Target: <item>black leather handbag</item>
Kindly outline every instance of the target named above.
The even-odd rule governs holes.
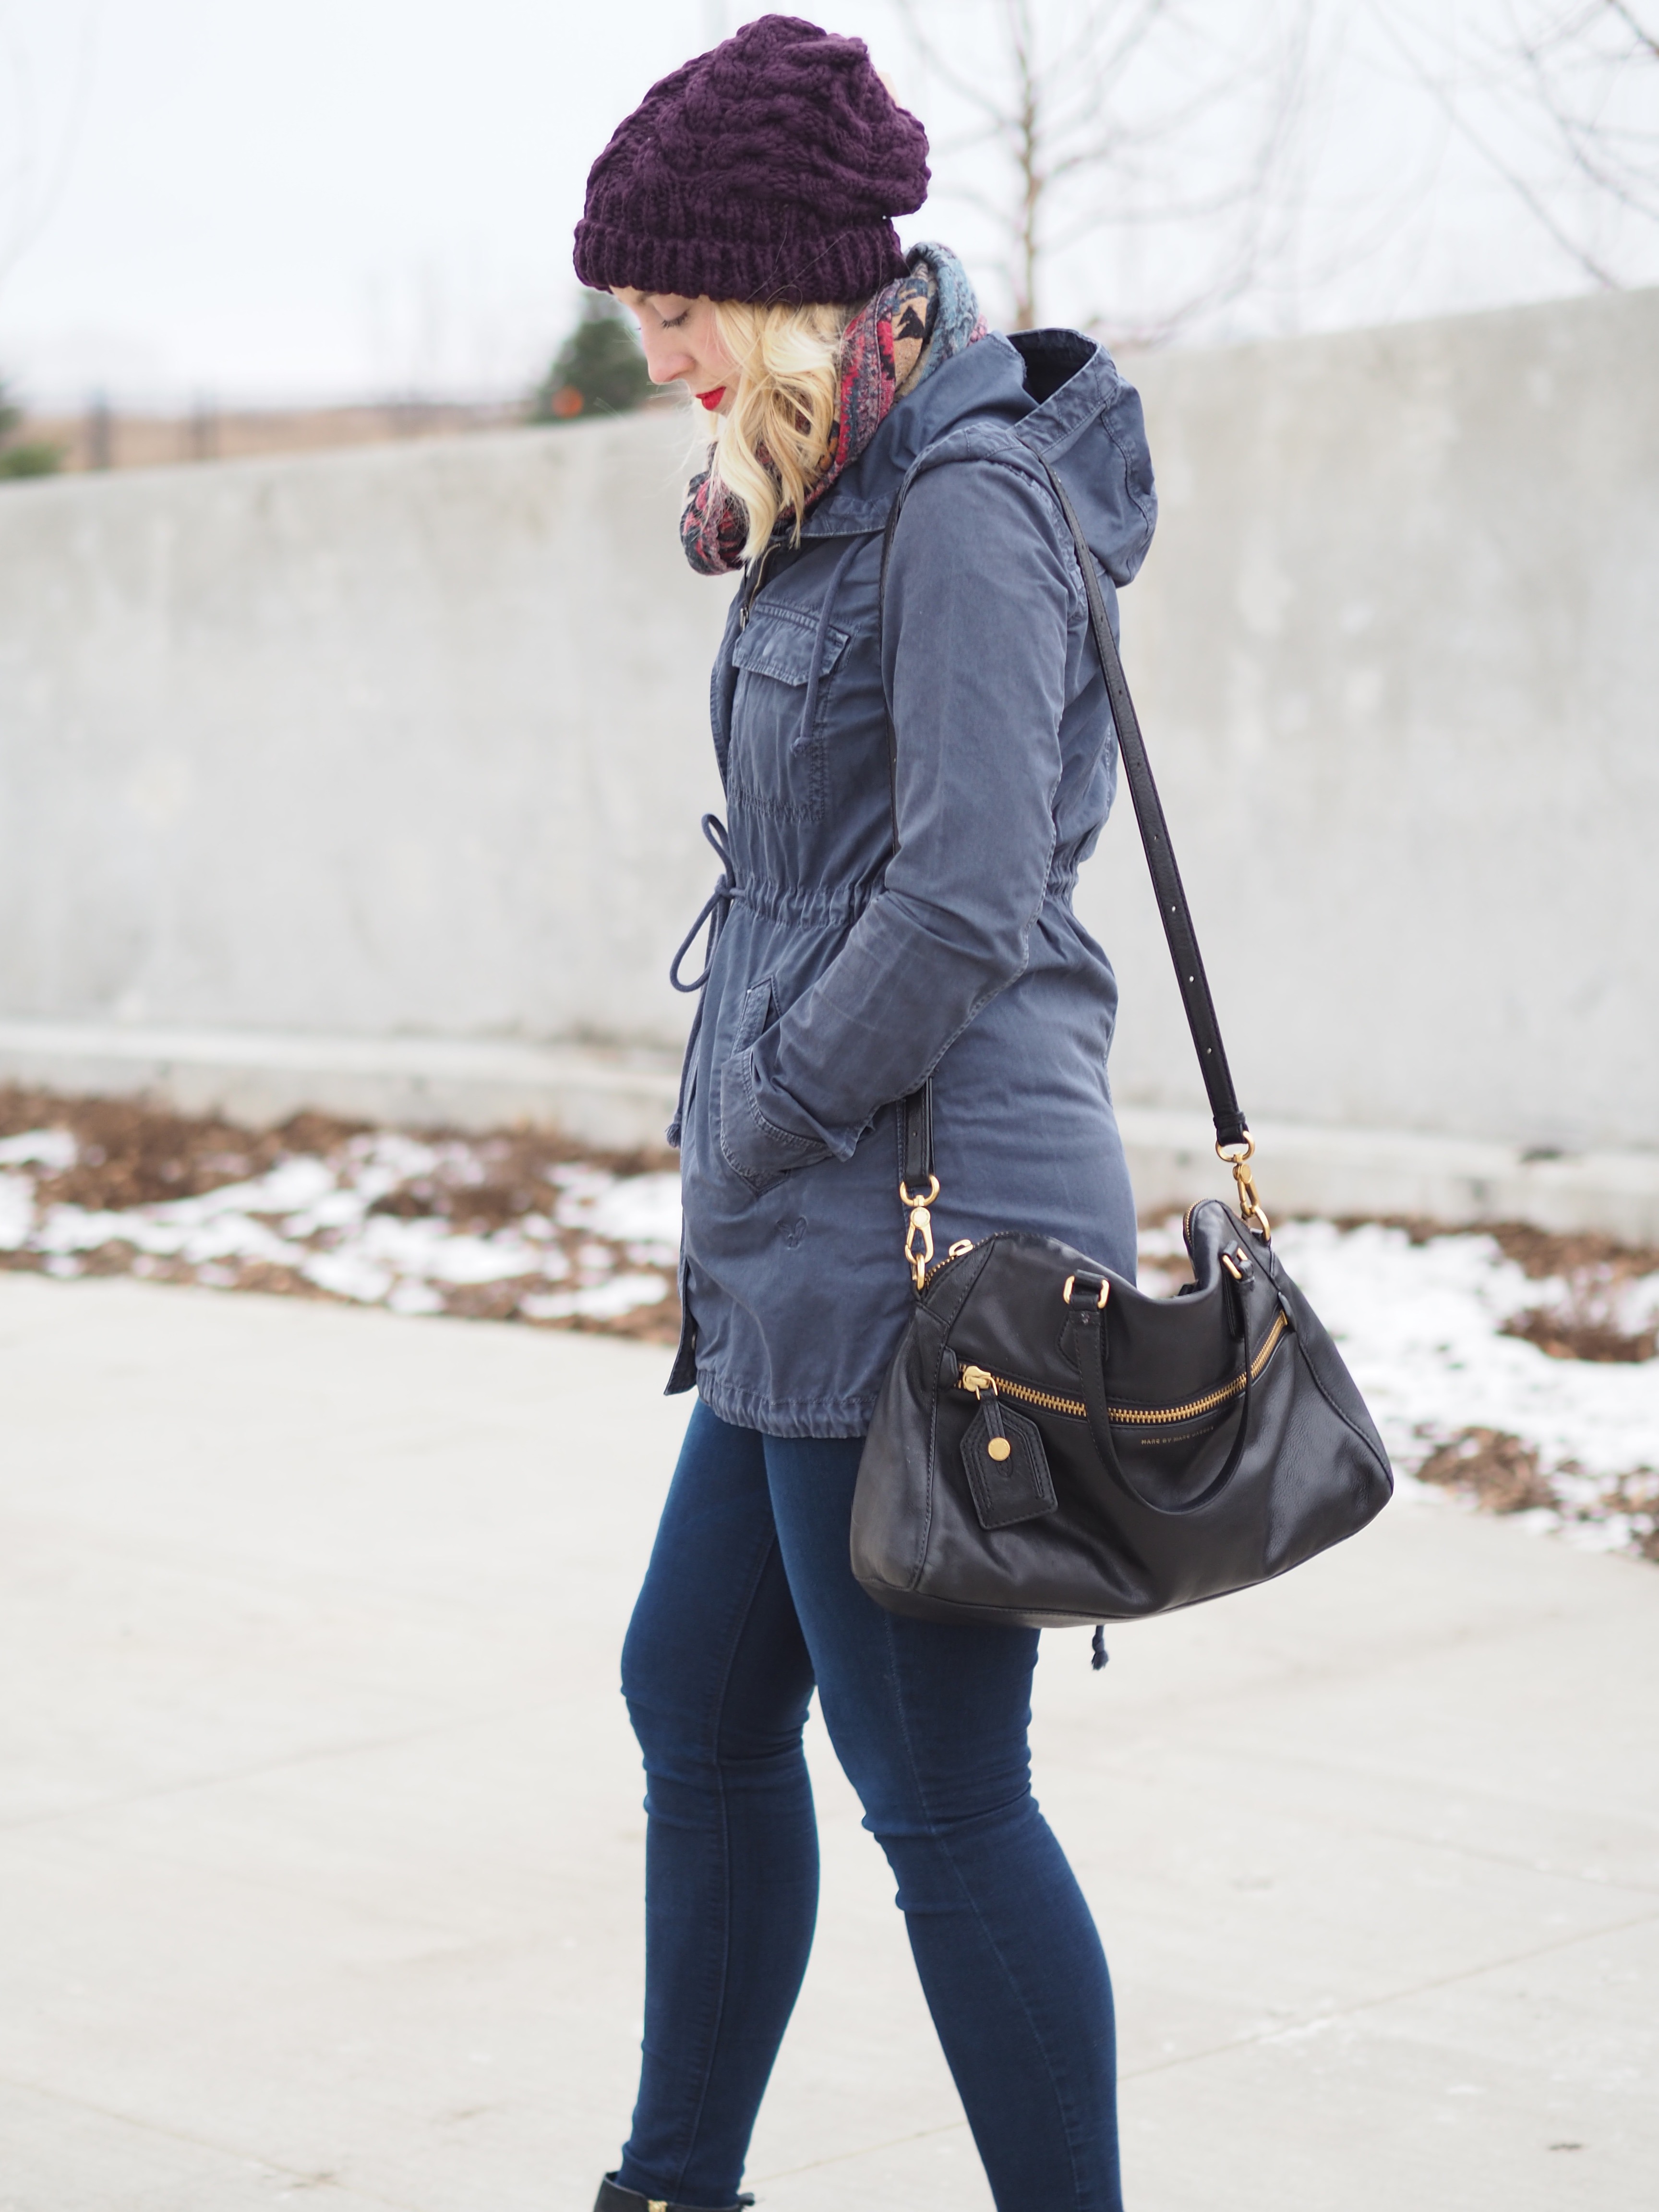
[[[1218,1156],[1233,1168],[1238,1205],[1202,1200],[1185,1218],[1194,1282],[1175,1298],[1156,1299],[1063,1242],[1012,1228],[961,1246],[934,1264],[930,1209],[940,1189],[933,1169],[931,1094],[926,1088],[902,1103],[904,1248],[918,1294],[911,1319],[882,1389],[858,1474],[851,1533],[852,1566],[861,1587],[889,1610],[921,1618],[1044,1626],[1130,1619],[1204,1601],[1273,1577],[1364,1527],[1392,1495],[1392,1475],[1382,1441],[1332,1340],[1277,1259],[1249,1164],[1255,1147],[1237,1103],[1194,929],[1090,549],[1060,477],[1047,471],[1076,545],[1126,775],[1214,1121]]]

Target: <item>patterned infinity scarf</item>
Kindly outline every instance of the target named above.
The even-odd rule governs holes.
[[[910,249],[904,275],[874,295],[849,321],[842,338],[841,384],[827,463],[807,502],[809,511],[866,447],[892,407],[945,362],[987,334],[987,325],[963,265],[947,248],[928,243]],[[681,524],[682,544],[692,568],[703,575],[731,573],[741,568],[748,522],[744,507],[713,474],[712,463],[691,480]],[[793,523],[788,510],[778,518],[781,528]]]

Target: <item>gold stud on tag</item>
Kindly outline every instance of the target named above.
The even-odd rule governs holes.
[[[1012,1454],[1012,1446],[1006,1436],[994,1436],[988,1440],[986,1449],[988,1456],[1000,1462],[1007,1459]]]

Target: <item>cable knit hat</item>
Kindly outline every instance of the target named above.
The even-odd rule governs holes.
[[[801,19],[772,14],[661,79],[617,129],[589,173],[584,216],[575,232],[574,267],[585,285],[763,304],[846,303],[863,299],[903,273],[904,262],[890,216],[919,208],[929,181],[926,131],[884,88],[860,40],[833,35]]]

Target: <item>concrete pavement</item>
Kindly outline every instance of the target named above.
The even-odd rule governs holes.
[[[349,2212],[583,2212],[627,2123],[640,2015],[641,1779],[615,1685],[617,1649],[686,1407],[659,1398],[664,1353],[611,1340],[143,1285],[6,1276],[0,1291],[0,2212],[244,2212],[293,2199]],[[1110,1669],[1092,1675],[1082,1635],[1045,1639],[1036,1734],[1039,1792],[1096,1904],[1118,1986],[1131,2212],[1625,2212],[1659,2196],[1659,1781],[1651,1687],[1659,1662],[1659,1572],[1419,1503],[1276,1588],[1113,1635]],[[889,1878],[813,1722],[826,1873],[817,1951],[755,2144],[750,2180],[769,2212],[936,2212],[989,2203],[913,1979]]]

